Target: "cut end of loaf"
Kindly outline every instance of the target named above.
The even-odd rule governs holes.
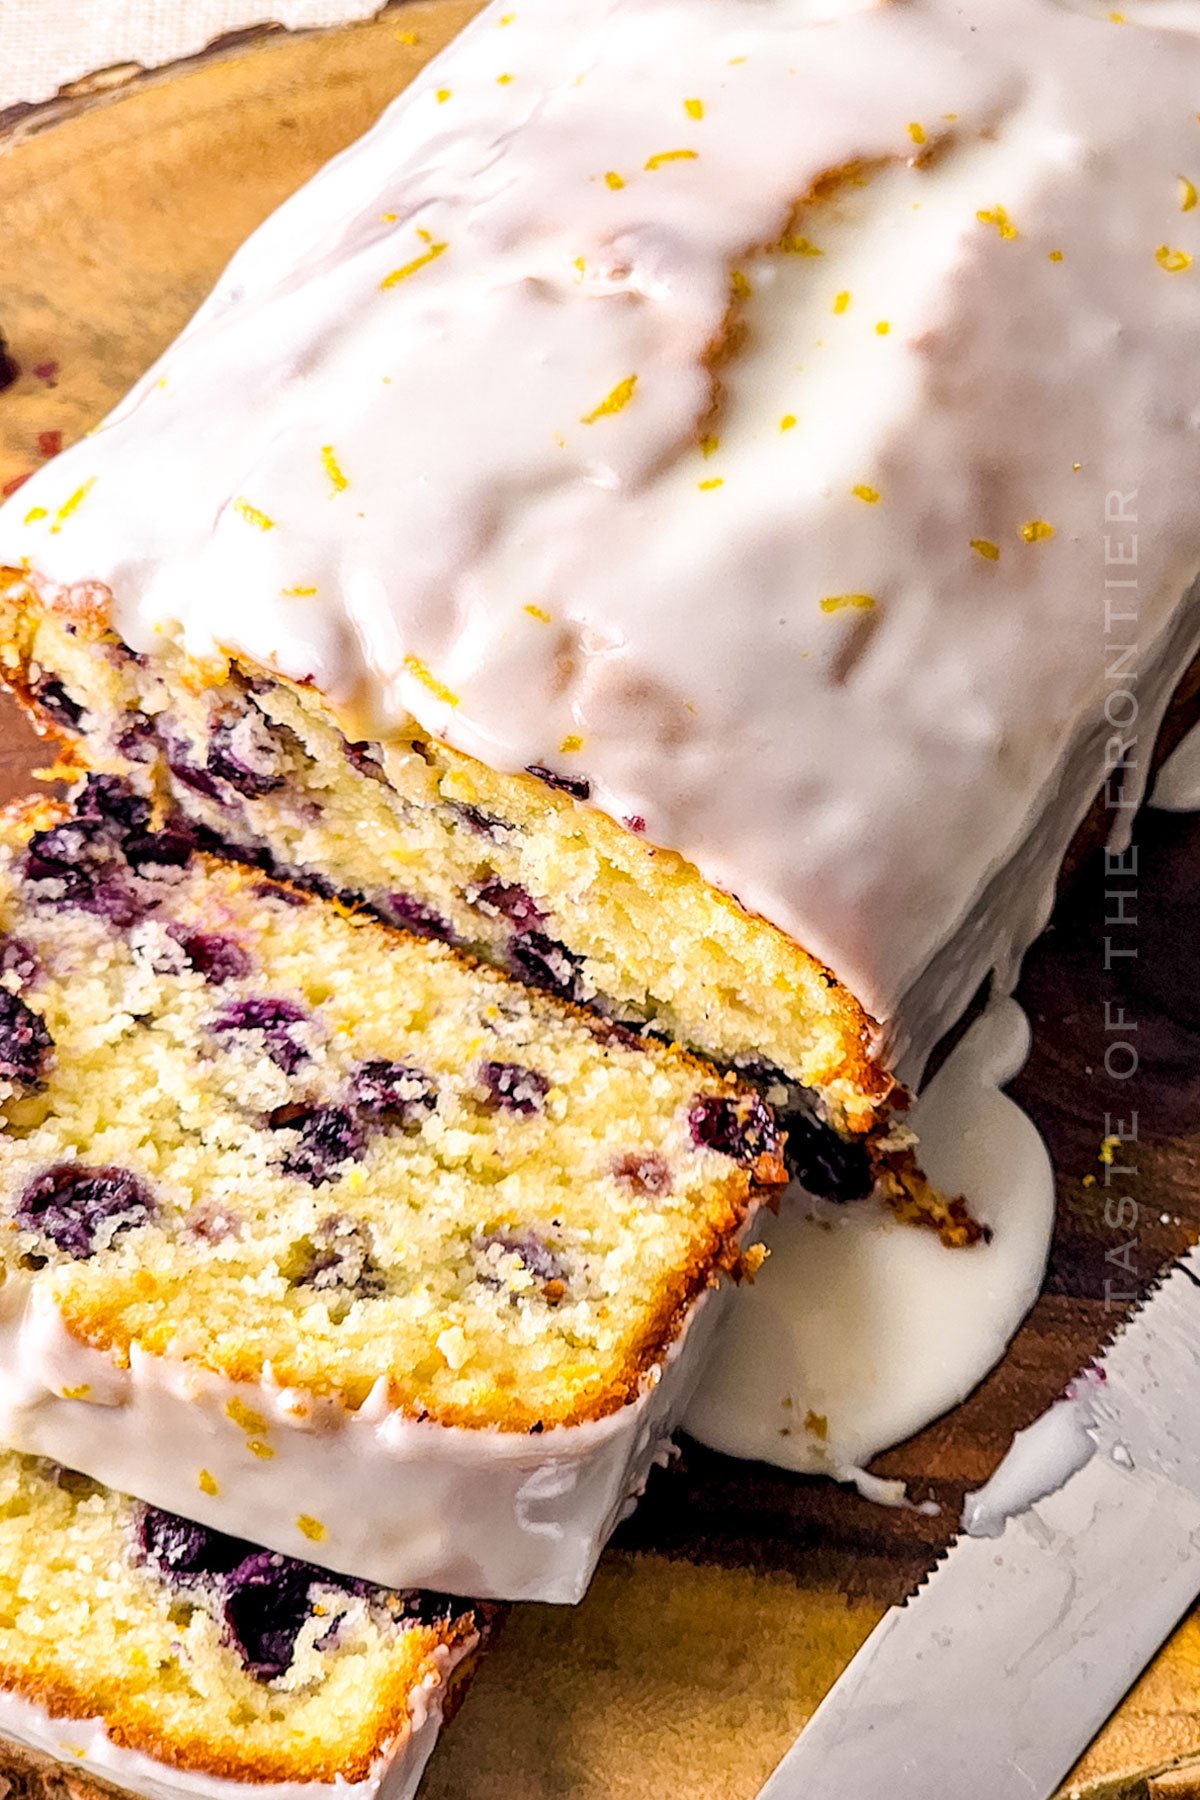
[[[436,1717],[452,1673],[462,1674],[494,1611],[436,1595],[392,1591],[344,1578],[158,1512],[48,1462],[9,1451],[0,1453],[0,1688],[59,1722],[57,1734],[71,1768],[74,1721],[99,1720],[115,1753],[111,1778],[119,1789],[122,1753],[137,1752],[163,1765],[158,1777],[169,1786],[170,1770],[248,1783],[364,1781],[379,1776],[390,1759],[404,1757],[411,1732],[432,1709]],[[35,1756],[32,1766],[46,1771],[54,1765]]]

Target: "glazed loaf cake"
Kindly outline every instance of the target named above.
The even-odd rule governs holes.
[[[1048,914],[1062,855],[1099,788],[1115,821],[1136,804],[1156,727],[1200,637],[1197,443],[1190,386],[1200,347],[1192,160],[1200,49],[1191,34],[1058,0],[905,1],[768,0],[681,0],[496,0],[355,146],[254,234],[189,328],[102,429],[35,476],[0,514],[9,680],[84,751],[264,864],[487,955],[523,977],[741,1068],[787,1109],[792,1165],[813,1191],[850,1199],[881,1178],[896,1203],[963,1239],[971,1226],[928,1193],[890,1110],[984,983],[1004,988]]]
[[[347,1800],[409,1800],[433,1746],[450,1686],[460,1687],[488,1617],[442,1595],[391,1591],[270,1552],[126,1498],[47,1461],[0,1450],[0,1737],[25,1750],[24,1768],[93,1776],[107,1788],[161,1800],[345,1796]],[[12,1752],[0,1744],[0,1757],[10,1778]]]
[[[756,1205],[784,1179],[778,1126],[754,1089],[414,936],[194,851],[186,835],[150,829],[149,805],[109,776],[90,777],[74,808],[27,807],[0,832],[0,1194],[0,1437],[216,1527],[372,1580],[506,1597],[577,1598],[608,1531],[643,1480],[685,1398],[717,1309],[719,1276],[740,1271]]]

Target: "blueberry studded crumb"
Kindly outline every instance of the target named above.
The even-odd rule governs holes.
[[[6,989],[0,989],[0,1077],[25,1087],[34,1087],[41,1081],[53,1043],[52,1036],[43,1019],[18,996]]]
[[[169,858],[173,873],[190,857],[190,840],[167,844],[160,841],[170,835],[148,833],[149,804],[112,776],[91,776],[77,799],[74,816],[31,836],[24,859],[24,875],[43,904],[86,911],[124,928],[134,923],[153,903],[152,895],[134,877],[163,875]],[[130,846],[146,855],[141,867],[130,859]]]
[[[116,738],[116,748],[128,760],[135,763],[149,763],[154,760],[158,749],[157,735],[153,721],[142,714],[136,713],[129,716],[123,728]]]
[[[488,1060],[478,1064],[477,1077],[486,1095],[486,1104],[496,1110],[527,1116],[542,1111],[551,1083],[544,1074],[519,1064]]]
[[[235,1002],[212,1022],[211,1029],[218,1037],[244,1033],[260,1033],[265,1053],[285,1074],[294,1074],[309,1058],[309,1052],[297,1036],[296,1029],[307,1017],[303,1009],[291,1000],[275,997],[254,997]]]
[[[75,1162],[57,1164],[32,1180],[18,1202],[14,1217],[18,1226],[53,1244],[58,1250],[77,1260],[86,1260],[111,1243],[118,1233],[152,1223],[158,1217],[158,1207],[145,1183],[130,1171],[113,1166],[91,1167]]]
[[[429,1076],[415,1066],[387,1059],[373,1059],[359,1065],[352,1076],[351,1091],[353,1102],[361,1116],[369,1120],[410,1129],[418,1127],[437,1107],[437,1087]]]
[[[280,1165],[284,1172],[295,1175],[315,1186],[323,1185],[337,1178],[348,1164],[360,1158],[365,1150],[365,1137],[353,1113],[343,1106],[325,1105],[305,1108],[282,1107],[271,1118],[272,1129],[296,1132],[296,1139],[284,1153]]]
[[[27,848],[25,866],[27,878],[36,882],[51,880],[67,882],[70,888],[77,889],[92,882],[91,872],[113,861],[113,848],[103,819],[83,817],[67,820],[32,835]]]
[[[577,799],[586,800],[590,797],[591,789],[590,781],[584,777],[562,774],[554,771],[543,765],[534,764],[527,766],[526,772],[537,777],[553,788],[567,793]]]
[[[630,1192],[651,1197],[660,1197],[671,1193],[674,1185],[671,1169],[665,1158],[655,1151],[630,1151],[615,1157],[610,1169],[614,1179]]]
[[[195,1592],[198,1599],[210,1593],[230,1644],[252,1676],[266,1682],[284,1675],[292,1664],[301,1629],[316,1612],[320,1588],[367,1594],[370,1585],[320,1570],[301,1560],[257,1548],[249,1542],[183,1519],[159,1508],[141,1507],[138,1534],[140,1551],[161,1578]]]
[[[148,827],[151,814],[150,804],[117,776],[102,774],[89,774],[81,793],[75,801],[75,812],[78,817],[106,820],[121,832],[143,832]]]
[[[182,746],[168,746],[166,758],[168,767],[177,780],[185,787],[204,798],[220,803],[223,799],[215,778],[205,770],[193,764]]]
[[[321,1651],[333,1650],[340,1637],[334,1602],[339,1595],[365,1600],[375,1614],[403,1629],[444,1626],[464,1612],[463,1602],[443,1593],[412,1590],[391,1591],[363,1580],[323,1569],[300,1559],[260,1548],[247,1541],[184,1519],[162,1509],[146,1505],[138,1507],[135,1553],[160,1579],[183,1590],[193,1602],[211,1609],[221,1624],[226,1641],[249,1675],[262,1682],[276,1681],[291,1669],[300,1635],[309,1621],[333,1610],[335,1616],[328,1630],[313,1643]]]

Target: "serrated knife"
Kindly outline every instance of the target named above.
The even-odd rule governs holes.
[[[915,1595],[883,1617],[764,1787],[758,1800],[1047,1800],[1200,1591],[1200,1252],[1198,1247],[1185,1256],[1072,1392],[1017,1441],[988,1491],[1005,1497],[997,1536],[961,1536]]]

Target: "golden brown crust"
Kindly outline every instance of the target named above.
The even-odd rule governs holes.
[[[388,1378],[388,1406],[409,1419],[443,1426],[526,1434],[595,1422],[636,1401],[678,1338],[695,1302],[724,1275],[736,1278],[742,1267],[741,1236],[761,1193],[740,1170],[730,1180],[721,1212],[705,1233],[686,1265],[661,1284],[657,1301],[640,1334],[606,1380],[564,1399],[557,1407],[534,1409],[510,1392],[468,1405],[436,1400],[418,1386],[407,1369],[392,1371]],[[110,1356],[117,1367],[129,1367],[134,1337],[113,1305],[82,1305],[83,1295],[67,1294],[57,1301],[63,1328],[80,1343]],[[298,1388],[320,1399],[338,1401],[351,1412],[367,1395],[349,1392],[334,1376],[319,1383],[306,1371],[291,1366],[285,1349],[272,1358],[273,1377],[281,1386]],[[235,1382],[257,1385],[262,1377],[261,1361],[254,1355],[229,1352],[219,1358],[201,1353],[195,1359],[213,1372]],[[153,1355],[157,1351],[142,1334],[137,1341]]]

